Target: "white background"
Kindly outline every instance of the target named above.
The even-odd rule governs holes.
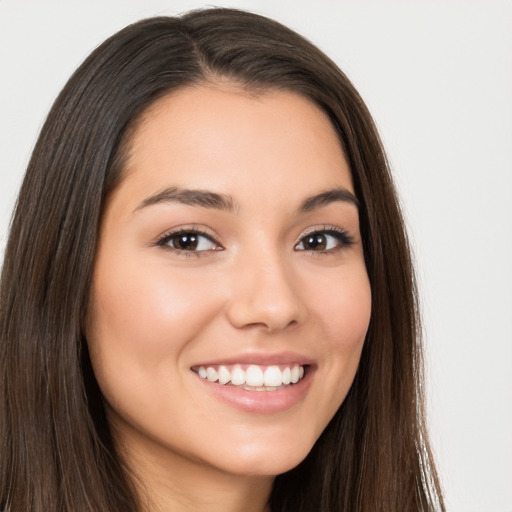
[[[219,1],[216,5],[244,8],[274,17],[311,39],[340,65],[357,87],[373,113],[389,153],[401,194],[415,249],[423,301],[427,345],[429,410],[432,437],[450,512],[512,512],[512,40],[512,3],[508,1],[309,1]],[[154,14],[174,14],[206,4],[199,1],[126,0],[78,1],[0,0],[0,252],[5,245],[9,218],[28,157],[46,113],[70,74],[98,43],[128,23]]]

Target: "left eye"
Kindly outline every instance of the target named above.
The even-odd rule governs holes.
[[[181,251],[203,251],[216,250],[218,247],[216,243],[210,238],[203,234],[192,232],[180,232],[168,236],[159,243],[161,245],[166,245],[174,249]]]
[[[350,239],[346,233],[331,232],[327,232],[314,232],[303,237],[295,247],[295,250],[323,252],[342,248],[343,246],[350,245]]]

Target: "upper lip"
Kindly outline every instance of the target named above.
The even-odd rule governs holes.
[[[313,359],[291,351],[284,351],[286,352],[266,353],[243,353],[236,355],[231,355],[225,358],[217,358],[213,360],[203,361],[193,365],[192,367],[243,364],[269,366],[274,365],[297,364],[303,366],[315,364],[314,363]]]

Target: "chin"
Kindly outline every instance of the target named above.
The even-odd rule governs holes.
[[[265,446],[255,444],[239,448],[231,447],[230,454],[224,461],[223,467],[224,471],[235,475],[268,476],[276,476],[289,471],[301,463],[307,456],[313,446],[309,442],[306,446],[300,447],[300,444],[295,444],[286,449],[282,446],[276,446],[273,450],[268,444]]]

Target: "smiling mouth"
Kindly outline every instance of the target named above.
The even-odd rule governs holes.
[[[276,391],[284,389],[297,383],[302,380],[307,370],[307,365],[278,365],[262,366],[253,364],[249,365],[217,365],[193,367],[192,369],[201,378],[217,384],[228,386],[235,386],[248,391]]]

